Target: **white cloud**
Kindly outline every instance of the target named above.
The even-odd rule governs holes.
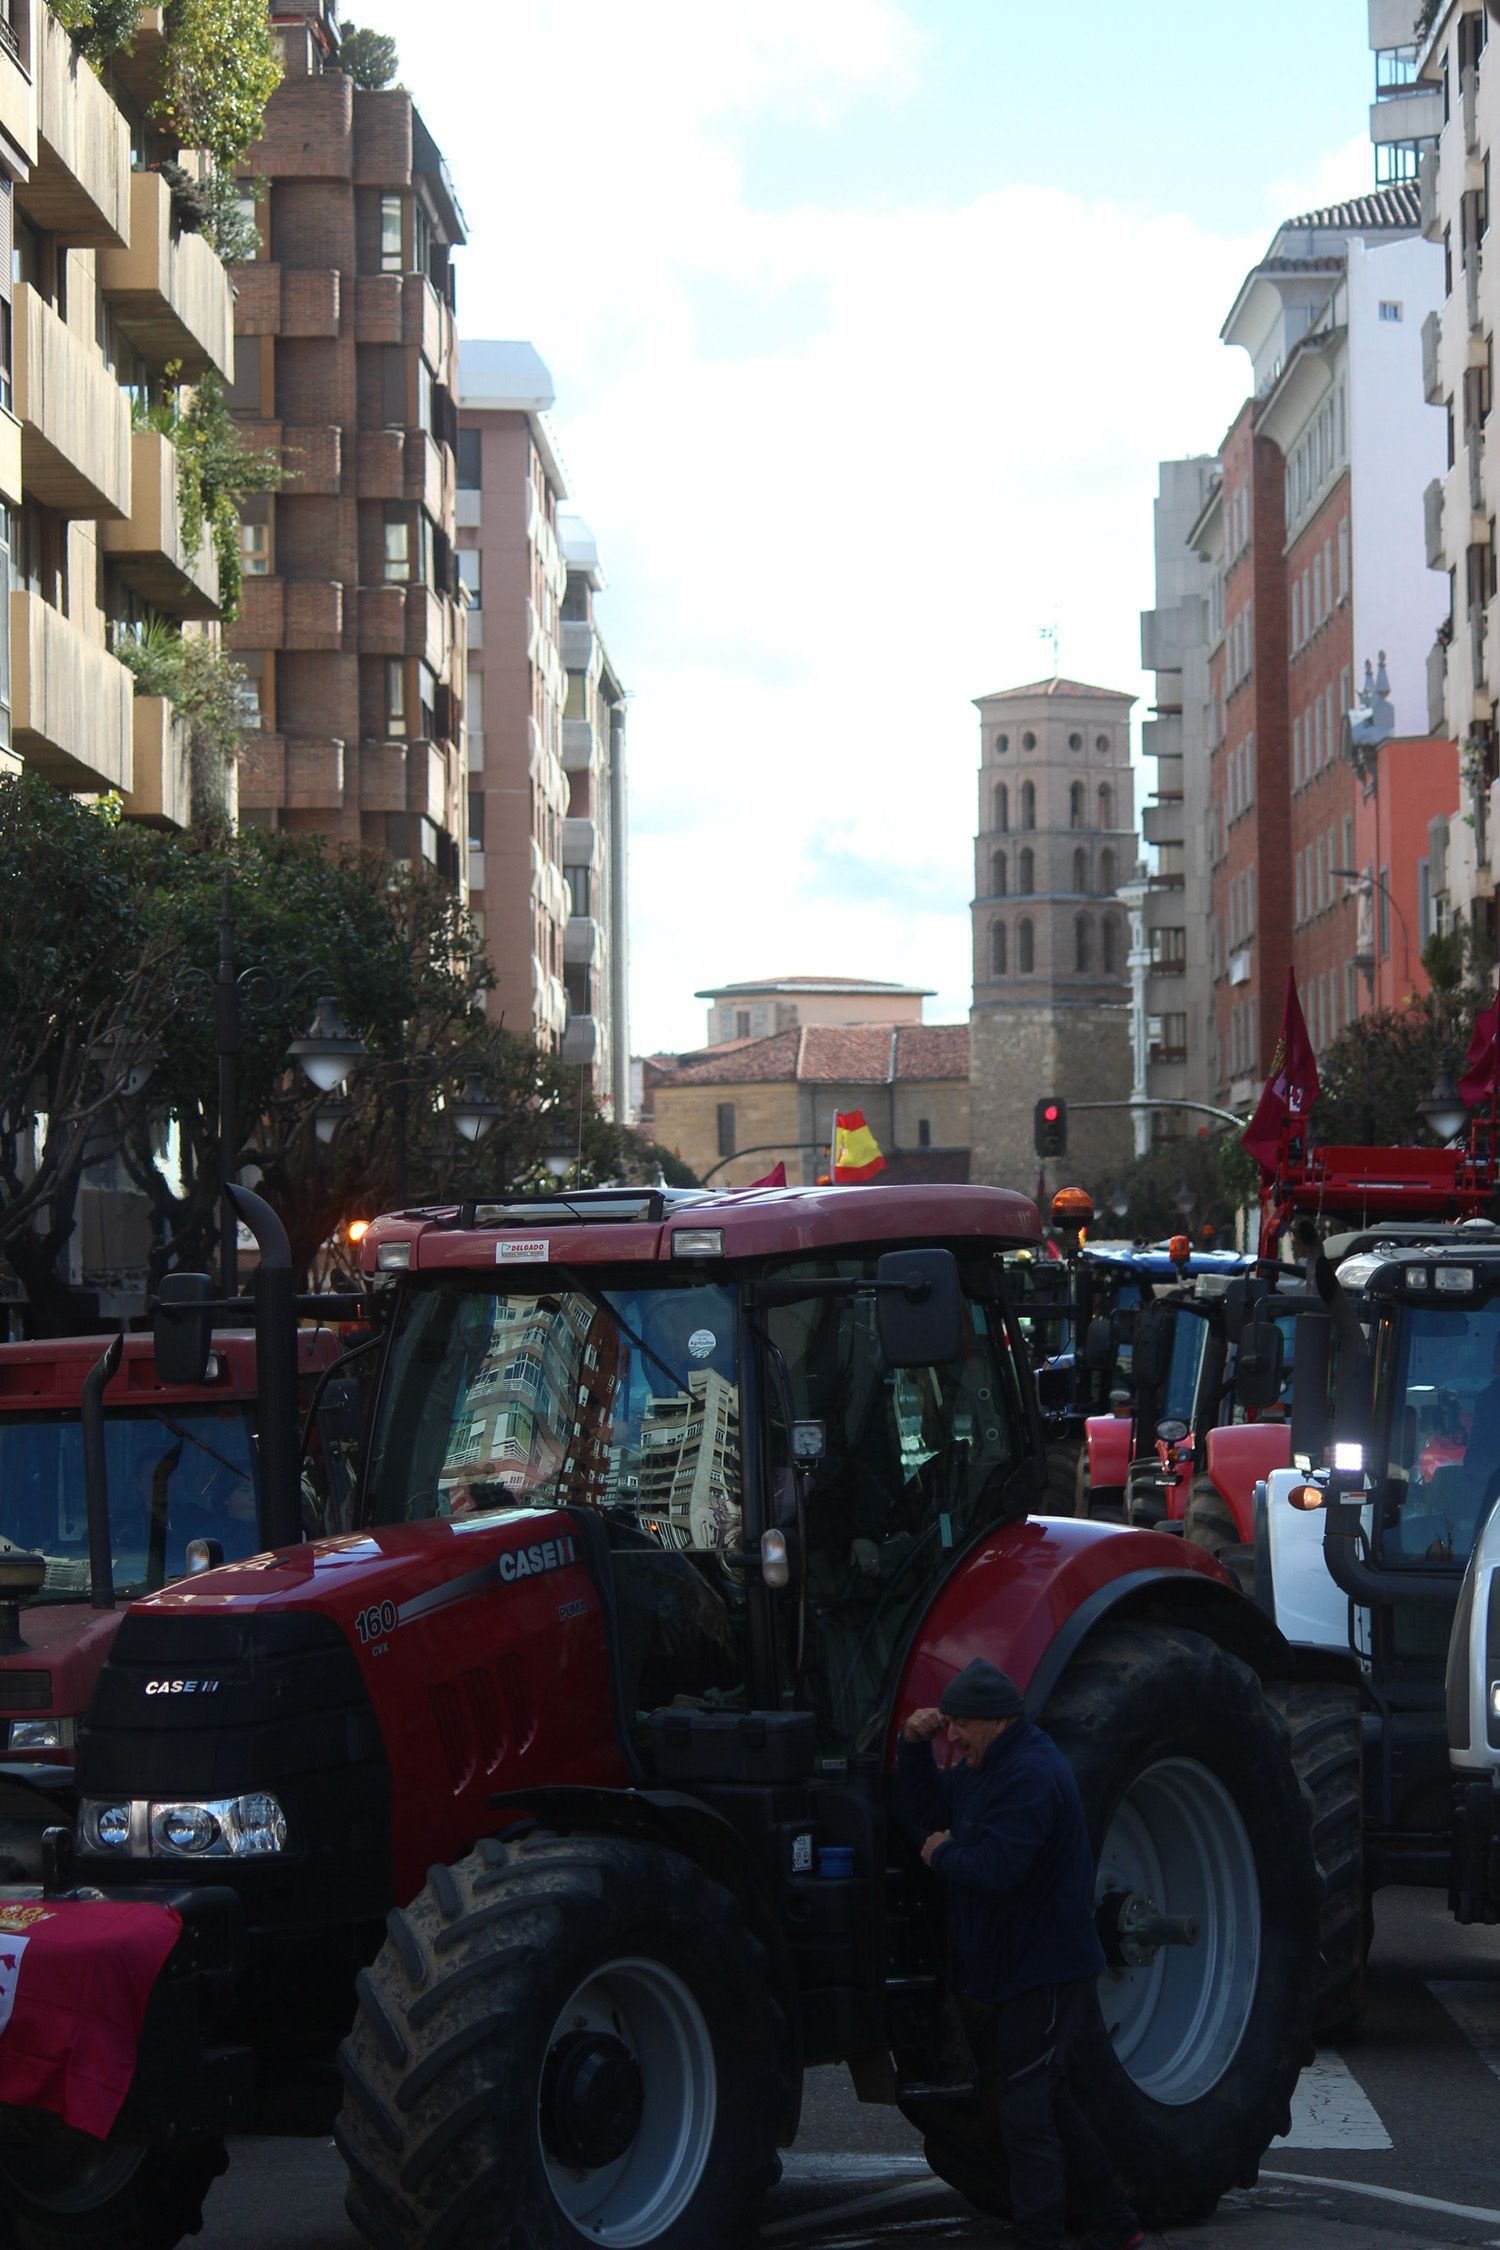
[[[631,719],[633,1030],[637,1047],[691,1044],[703,1036],[695,986],[766,972],[819,971],[901,977],[938,987],[934,1021],[967,1014],[977,731],[972,696],[1049,670],[1038,629],[1059,617],[1063,670],[1139,691],[1138,610],[1151,600],[1151,506],[1159,458],[1213,447],[1244,396],[1245,362],[1218,343],[1219,324],[1262,240],[1225,240],[1191,221],[1011,184],[954,208],[763,211],[746,196],[741,151],[783,117],[832,119],[856,102],[899,108],[923,54],[923,34],[891,0],[721,0],[711,9],[682,0],[515,0],[502,13],[475,0],[441,0],[442,45],[429,69],[396,0],[361,0],[359,18],[398,34],[404,73],[449,158],[472,228],[460,275],[460,327],[470,335],[530,336],[552,368],[576,504],[594,526],[612,583],[605,629],[634,699]]]

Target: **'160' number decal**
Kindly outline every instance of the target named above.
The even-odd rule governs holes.
[[[378,1604],[373,1604],[357,1613],[354,1621],[357,1634],[363,1644],[382,1638],[395,1630],[399,1621],[396,1604],[388,1599]]]

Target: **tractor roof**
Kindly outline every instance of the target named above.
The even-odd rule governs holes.
[[[373,1221],[359,1248],[363,1271],[469,1269],[556,1262],[593,1265],[682,1262],[686,1259],[759,1260],[859,1245],[891,1246],[981,1240],[1000,1250],[1041,1244],[1041,1222],[1034,1202],[1011,1191],[972,1185],[878,1185],[744,1190],[594,1189],[397,1212]]]

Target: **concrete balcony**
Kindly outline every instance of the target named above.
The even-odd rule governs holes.
[[[571,673],[590,673],[599,662],[599,646],[597,636],[591,623],[586,620],[565,620],[561,624],[560,644],[563,669]]]
[[[562,856],[567,865],[597,865],[598,832],[593,819],[569,817],[562,822]]]
[[[458,528],[477,528],[482,520],[483,508],[481,491],[474,488],[465,487],[457,490],[455,500],[455,523]]]
[[[124,116],[46,5],[34,0],[30,12],[37,97],[37,161],[30,180],[18,190],[17,201],[32,223],[70,245],[123,247],[130,233],[130,134]]]
[[[292,269],[283,267],[281,277],[281,334],[288,337],[329,339],[337,337],[340,331],[342,289],[340,272],[335,269]]]
[[[281,267],[267,260],[234,268],[235,322],[237,333],[242,336],[276,335],[282,332],[282,314]]]
[[[449,826],[449,768],[448,755],[443,745],[434,741],[416,740],[409,744],[406,771],[406,809],[441,829]]]
[[[484,650],[484,613],[482,608],[471,608],[463,611],[468,651],[480,651]]]
[[[183,618],[208,618],[219,614],[218,559],[206,525],[202,530],[196,552],[189,558],[182,533],[178,493],[178,458],[173,444],[157,431],[141,431],[132,435],[131,511],[123,522],[101,525],[100,549],[117,563],[121,578],[160,611]]]
[[[203,234],[178,230],[173,221],[170,188],[158,172],[138,171],[130,179],[130,240],[127,248],[102,251],[98,268],[99,286],[108,297],[120,331],[157,367],[178,360],[186,377],[193,380],[211,366],[232,377],[234,338],[234,294],[225,268]]]
[[[574,1014],[569,1017],[563,1034],[561,1053],[563,1062],[572,1066],[591,1065],[597,1060],[601,1047],[598,1020],[595,1016],[587,1014]]]
[[[1467,321],[1471,336],[1478,337],[1482,327],[1480,295],[1481,256],[1478,246],[1471,243],[1465,250],[1463,259],[1464,295]]]
[[[1471,68],[1463,73],[1461,88],[1461,111],[1464,147],[1467,155],[1474,156],[1480,154],[1480,141],[1477,104],[1479,73]],[[1435,88],[1430,98],[1438,107],[1439,117],[1441,113],[1441,95]]]
[[[435,590],[422,584],[412,584],[406,588],[406,653],[421,658],[433,671],[442,674],[447,668],[451,647],[447,604]]]
[[[598,964],[602,951],[602,935],[599,922],[592,916],[575,914],[569,917],[564,927],[564,961],[570,965],[593,966]]]
[[[1154,846],[1166,843],[1182,843],[1184,839],[1184,809],[1180,799],[1146,805],[1142,812],[1142,833],[1146,842]]]
[[[0,46],[0,126],[22,152],[29,166],[34,166],[37,158],[37,108],[35,88],[29,63],[30,43],[29,30],[18,26]],[[17,38],[14,47],[9,42],[9,38]]]
[[[17,416],[0,406],[0,498],[16,509],[21,508],[23,495],[23,428]]]
[[[452,520],[455,495],[455,466],[451,451],[420,428],[405,432],[403,496],[418,504],[439,527]]]
[[[1150,671],[1178,671],[1182,668],[1187,640],[1185,625],[1196,625],[1196,619],[1185,619],[1181,607],[1175,606],[1143,612],[1141,616],[1141,668]]]
[[[239,795],[241,810],[275,810],[285,802],[286,766],[286,741],[282,735],[258,731],[243,736],[239,753]]]
[[[403,583],[361,587],[358,592],[358,617],[357,646],[361,655],[401,656],[406,654],[406,587]]]
[[[595,752],[595,732],[588,720],[565,718],[562,724],[562,764],[567,773],[587,772],[592,768]]]
[[[343,585],[335,581],[290,579],[285,581],[283,646],[288,650],[341,650],[343,643]]]
[[[1435,146],[1425,149],[1420,160],[1418,172],[1419,228],[1424,239],[1435,244],[1442,242],[1442,230],[1437,191],[1437,151]]]
[[[291,489],[296,495],[337,496],[343,488],[342,430],[336,425],[283,425],[278,436],[261,442],[272,448],[279,443],[291,481]],[[243,432],[247,445],[253,443],[248,426]]]
[[[283,645],[285,614],[285,592],[283,580],[278,575],[246,576],[243,582],[240,614],[231,630],[231,641],[234,648],[275,649]]]
[[[1476,519],[1475,529],[1471,536],[1482,543],[1488,539],[1488,518],[1484,488],[1483,468],[1485,449],[1485,434],[1482,426],[1468,430],[1466,446],[1470,511]]]
[[[92,345],[76,336],[30,285],[20,283],[13,292],[14,410],[23,427],[23,479],[28,495],[72,518],[124,517],[130,504],[131,442],[129,402]]]
[[[453,352],[453,325],[451,312],[424,274],[411,274],[401,279],[403,321],[400,340],[417,349],[432,372],[446,383],[450,375]]]
[[[1436,138],[1442,131],[1442,97],[1440,89],[1423,87],[1418,91],[1376,101],[1370,108],[1370,139],[1375,146],[1399,145]]]
[[[192,813],[190,728],[165,698],[136,695],[133,708],[133,783],[123,802],[126,818],[165,828],[181,829],[191,825]]]
[[[132,790],[134,685],[130,675],[115,658],[37,596],[15,589],[10,595],[12,745],[30,767],[61,787],[76,791]]]
[[[1443,557],[1443,523],[1444,501],[1443,483],[1441,478],[1433,478],[1424,489],[1423,500],[1426,558],[1429,569],[1441,568]]]
[[[399,345],[404,342],[403,277],[398,275],[356,275],[354,283],[354,330],[356,342],[364,344]]]
[[[1424,319],[1421,332],[1423,387],[1425,400],[1430,405],[1440,405],[1444,397],[1440,364],[1441,331],[1442,327],[1440,312],[1433,310]]]
[[[1446,732],[1446,684],[1448,649],[1446,642],[1437,639],[1429,651],[1427,659],[1427,688],[1428,726],[1430,734],[1441,735]]]

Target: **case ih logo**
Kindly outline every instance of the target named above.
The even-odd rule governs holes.
[[[144,1693],[148,1696],[157,1696],[191,1694],[211,1694],[219,1691],[219,1679],[202,1679],[185,1678],[175,1679],[147,1680]]]

